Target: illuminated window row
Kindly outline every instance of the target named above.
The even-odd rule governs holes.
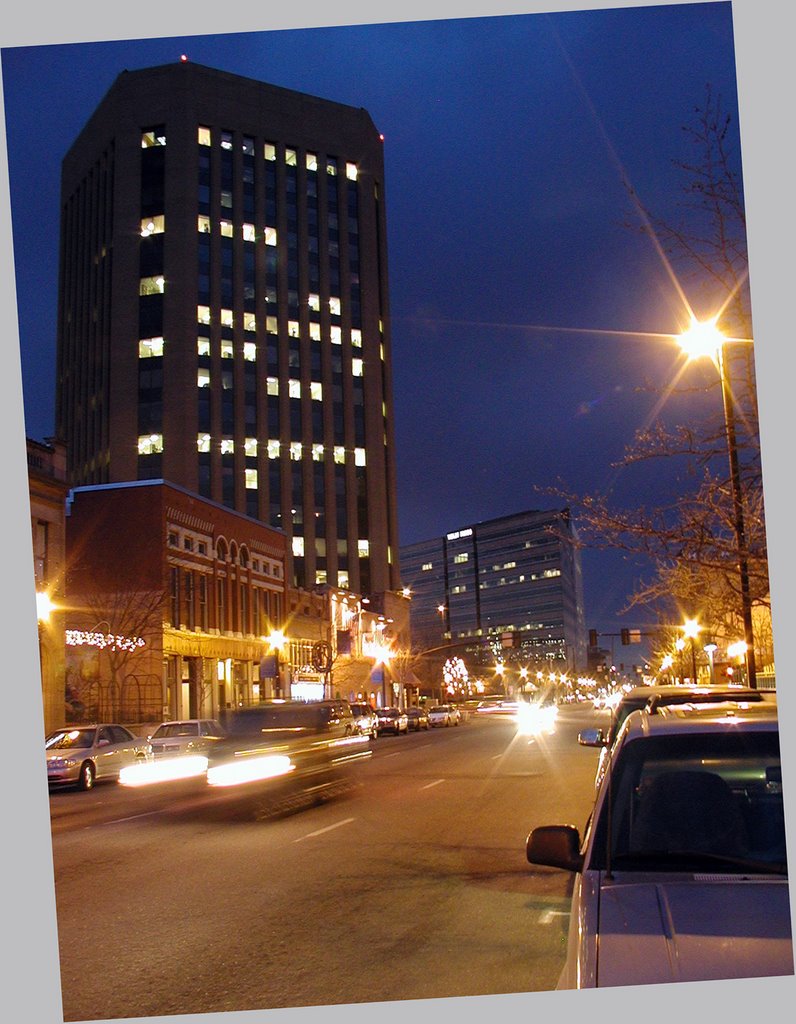
[[[301,461],[304,457],[305,451],[303,443],[299,441],[291,441],[283,446],[292,461]],[[264,442],[268,459],[274,460],[279,458],[284,448],[279,439],[269,439]],[[307,453],[312,460],[318,462],[323,461],[328,451],[323,444],[315,443],[307,447]],[[212,439],[210,434],[200,432],[197,436],[197,450],[201,453],[211,452]],[[257,438],[247,437],[244,442],[244,453],[246,457],[256,457],[259,443]],[[346,450],[344,446],[333,446],[330,450],[334,464],[344,464],[346,459]],[[222,454],[233,454],[235,450],[235,439],[227,437],[220,440],[219,447]],[[365,466],[367,461],[365,448],[353,448],[355,466]],[[139,438],[139,454],[149,454],[150,452],[142,450],[142,443],[155,437],[160,437],[160,450],[162,450],[162,435],[147,435],[147,438]]]
[[[206,336],[199,336],[197,340],[197,355],[204,356],[210,357],[211,353],[211,345],[210,338]],[[220,346],[221,359],[230,359],[234,357],[234,342],[230,339],[221,339]],[[254,342],[244,342],[242,349],[243,360],[252,362],[256,361],[257,347]]]
[[[141,279],[140,295],[164,292],[165,284],[163,276]],[[197,323],[208,327],[213,321],[211,309],[208,305],[197,305]],[[222,326],[235,327],[235,315],[233,310],[222,308],[219,312],[219,321]],[[244,311],[242,315],[243,329],[254,333],[257,327],[257,319],[254,313]],[[266,333],[278,334],[278,317],[269,314],[266,318]],[[341,307],[340,298],[329,298],[329,310],[331,315],[337,316],[341,315]],[[342,344],[342,329],[337,325],[331,325],[330,336],[332,343]],[[288,324],[288,334],[292,337],[300,337],[300,321],[290,320]],[[361,348],[362,341],[361,330],[352,328],[351,335],[352,344]],[[312,322],[310,326],[310,337],[314,340],[321,340],[319,324]]]
[[[255,225],[251,223],[243,223],[240,227],[240,233],[244,241],[253,242],[257,241],[257,230]],[[233,222],[227,219],[223,219],[218,222],[219,233],[224,237],[235,237],[235,226]],[[211,234],[213,222],[209,216],[200,214],[197,223],[199,234]],[[277,228],[267,226],[263,229],[262,236],[267,246],[277,246]]]
[[[302,536],[294,536],[292,539],[292,552],[295,557],[304,557],[306,552],[305,543],[305,538]],[[357,549],[359,557],[364,558],[369,557],[370,552],[369,547],[369,540],[360,538],[357,542]],[[348,585],[347,577],[345,583],[340,582],[338,573],[338,586],[345,587]]]
[[[197,140],[199,145],[212,146],[212,132],[210,128],[205,126],[199,126],[197,132]],[[316,171],[320,168],[317,153],[307,152],[304,160],[306,169],[310,171]],[[297,166],[299,161],[298,152],[295,148],[287,147],[284,152],[285,163],[289,166]],[[263,149],[264,159],[268,161],[277,161],[277,146],[273,143],[265,142]],[[222,131],[220,135],[220,147],[229,150],[233,149],[232,132]],[[254,142],[252,138],[244,135],[241,148],[246,155],[254,155]],[[357,164],[346,162],[346,175],[349,180],[356,180],[358,175]],[[326,172],[334,177],[337,173],[337,160],[330,156],[326,162]],[[142,146],[161,144],[165,146],[165,135],[162,142],[155,141],[157,134],[153,131],[144,134],[144,138],[151,138],[151,141],[142,141]]]

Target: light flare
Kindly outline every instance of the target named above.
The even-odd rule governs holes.
[[[215,766],[207,769],[207,781],[209,785],[216,787],[226,787],[253,782],[286,775],[294,770],[295,766],[287,755],[264,755],[266,756],[248,758]]]
[[[154,761],[143,762],[122,768],[119,777],[119,781],[122,785],[130,787],[137,787],[195,777],[204,776],[208,766],[208,759],[200,755],[186,755]]]

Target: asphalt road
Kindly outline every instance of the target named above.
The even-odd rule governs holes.
[[[89,793],[57,792],[50,798],[64,1013],[66,1021],[544,991],[554,988],[565,951],[571,875],[529,866],[524,855],[525,836],[534,825],[556,822],[584,824],[590,808],[597,751],[577,745],[576,732],[595,720],[589,711],[563,709],[554,734],[533,739],[518,736],[511,720],[478,718],[460,727],[378,739],[352,790],[327,802],[263,821],[239,820],[207,812],[189,786],[131,791],[109,783]]]

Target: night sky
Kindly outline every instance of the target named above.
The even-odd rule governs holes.
[[[648,415],[653,400],[635,390],[646,378],[668,380],[674,357],[667,345],[613,333],[678,329],[678,307],[656,254],[629,226],[634,213],[621,182],[621,167],[646,204],[662,217],[676,213],[679,181],[671,163],[682,156],[683,133],[709,82],[729,106],[735,105],[732,20],[735,26],[769,544],[781,719],[793,733],[793,654],[787,638],[794,607],[792,382],[796,368],[791,305],[794,260],[792,5],[773,0],[629,8],[619,0],[591,0],[600,10],[577,13],[578,0],[554,0],[545,6],[574,9],[566,14],[293,31],[294,24],[464,17],[543,7],[544,0],[512,5],[476,0],[384,0],[377,8],[364,0],[306,1],[298,9],[245,0],[215,8],[170,0],[148,7],[76,0],[11,7],[2,22],[2,72],[13,217],[14,289],[8,190],[3,180],[4,273],[0,278],[3,318],[0,423],[3,439],[4,610],[7,732],[6,767],[16,775],[5,791],[5,818],[18,826],[3,848],[4,906],[14,927],[3,999],[20,1020],[61,1021],[49,807],[39,771],[42,730],[24,437],[45,438],[53,429],[59,170],[63,154],[120,71],[178,60],[182,52],[197,62],[366,108],[385,137],[401,535],[405,543],[507,512],[555,503],[542,493],[559,478],[579,493],[611,487],[618,501],[669,499],[678,481],[616,478],[610,466]],[[765,1007],[792,1003],[792,977],[702,986],[669,985],[625,990],[589,1008],[602,1021],[636,1011],[652,1024],[719,1013],[724,1024],[747,1024]],[[621,559],[585,553],[587,627],[617,629],[617,611],[638,570]],[[451,1001],[411,1010],[423,1021],[444,1007],[469,1024],[488,1010],[503,1021],[527,1021],[548,995]],[[796,811],[791,742],[783,742],[790,841]],[[313,1020],[350,1020],[357,1007],[308,1010]],[[675,422],[688,422],[698,395],[666,406]],[[556,1018],[582,1020],[582,1006],[556,999]],[[405,1021],[406,1005],[379,1004],[379,1020]],[[19,393],[20,343],[26,417],[23,431]],[[148,33],[173,38],[103,42]],[[240,1014],[208,1014],[201,1021],[238,1020]],[[182,31],[244,34],[185,38]]]
[[[634,336],[634,332],[675,332],[684,325],[682,308],[660,256],[638,230],[640,222],[623,180],[658,217],[680,221],[683,179],[673,164],[692,155],[683,126],[692,122],[708,85],[722,98],[740,160],[731,5],[723,2],[573,12],[3,48],[2,63],[27,436],[42,440],[53,432],[60,159],[120,71],[177,61],[183,53],[192,61],[366,109],[385,138],[400,538],[403,545],[511,512],[562,505],[548,490],[558,485],[577,493],[609,490],[618,503],[667,501],[681,484],[675,467],[622,476],[611,469],[635,431],[647,421],[658,396],[637,390],[650,380],[663,385],[673,377],[676,353],[669,343]],[[647,570],[620,555],[586,552],[583,557],[587,627],[614,634],[622,624],[646,629],[654,620],[640,612],[617,616],[639,572]],[[692,395],[668,402],[664,414],[674,422],[695,415]]]

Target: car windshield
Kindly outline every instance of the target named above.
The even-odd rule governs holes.
[[[46,749],[54,749],[85,748],[93,746],[96,730],[95,728],[85,729],[65,730],[50,734],[46,740]]]
[[[620,870],[699,870],[787,872],[780,750],[777,731],[737,731],[643,737],[627,743],[616,760],[607,799],[600,810],[590,867]]]
[[[174,722],[164,724],[158,727],[152,737],[154,739],[172,738],[176,737],[193,736],[198,735],[198,723],[182,722]]]

